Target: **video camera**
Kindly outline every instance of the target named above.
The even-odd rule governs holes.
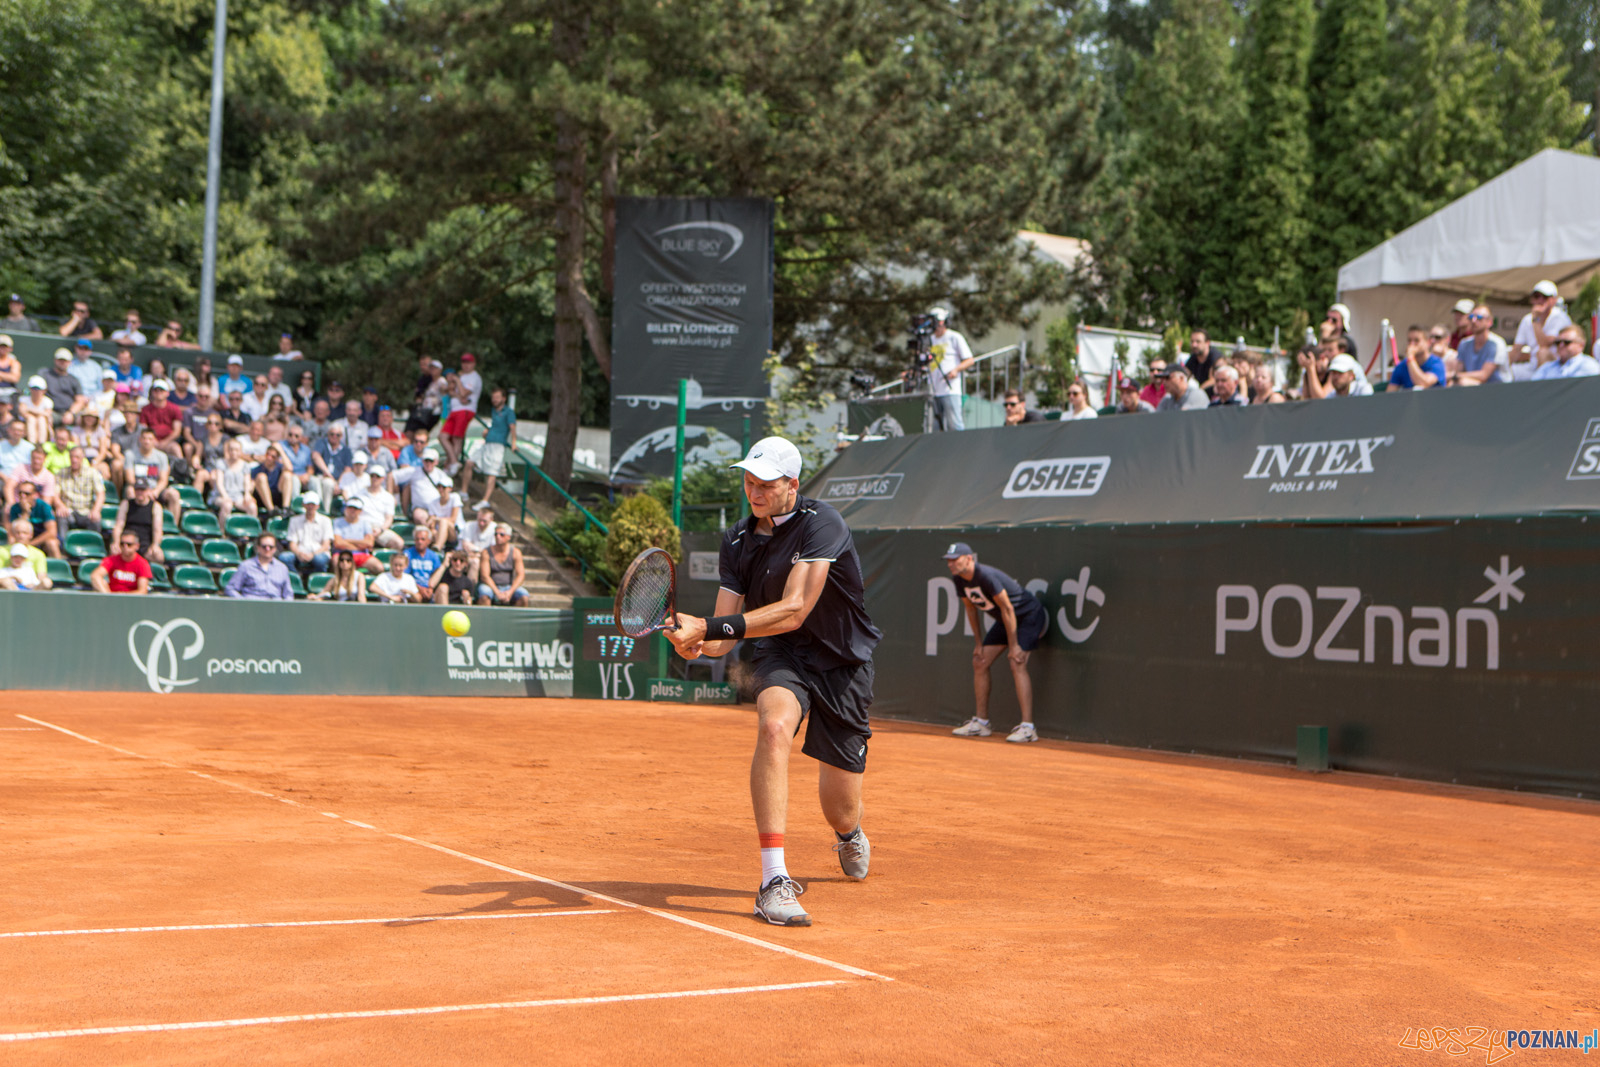
[[[936,317],[930,314],[925,313],[911,316],[909,327],[910,336],[907,341],[907,349],[913,369],[922,369],[932,362],[932,338],[938,324]]]

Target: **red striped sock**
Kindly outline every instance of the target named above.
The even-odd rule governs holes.
[[[788,877],[784,856],[784,833],[758,833],[762,868],[761,885],[764,886],[775,877]]]

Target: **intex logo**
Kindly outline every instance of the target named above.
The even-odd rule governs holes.
[[[1003,493],[1004,498],[1092,496],[1097,493],[1103,484],[1111,460],[1109,456],[1068,457],[1025,461],[1017,464],[1011,473]]]
[[[1328,477],[1374,472],[1373,455],[1377,448],[1394,445],[1394,436],[1384,436],[1338,440],[1258,445],[1255,458],[1244,479]]]
[[[1367,598],[1359,587],[1318,586],[1311,590],[1295,584],[1276,584],[1262,593],[1250,585],[1218,585],[1215,595],[1215,655],[1228,654],[1228,634],[1258,631],[1263,648],[1274,658],[1300,659],[1308,652],[1318,661],[1377,664],[1382,658],[1392,665],[1447,668],[1453,661],[1456,669],[1468,668],[1472,659],[1474,626],[1481,627],[1484,668],[1497,671],[1501,660],[1497,611],[1505,611],[1511,601],[1521,603],[1525,594],[1517,585],[1525,576],[1525,569],[1511,566],[1507,556],[1500,557],[1500,568],[1487,567],[1482,574],[1492,584],[1473,601],[1476,606],[1495,602],[1495,610],[1478,606],[1456,608],[1453,614],[1443,606],[1411,606],[1408,614],[1399,606],[1368,603],[1356,613]],[[1319,635],[1314,601],[1332,606]]]
[[[134,663],[144,675],[153,692],[170,693],[176,687],[196,684],[199,678],[181,678],[177,676],[180,664],[197,658],[205,644],[204,634],[198,624],[187,618],[175,618],[163,624],[142,620],[132,625],[128,633],[128,647]],[[302,674],[302,667],[297,659],[212,658],[206,662],[206,678],[221,674]],[[173,639],[179,632],[193,637],[186,645]],[[152,632],[147,641],[144,634],[147,629]]]
[[[1579,480],[1600,479],[1600,417],[1589,420],[1567,477],[1568,480]]]
[[[485,641],[477,642],[472,637],[447,637],[447,666],[462,668],[478,666],[493,668],[537,667],[542,668],[571,668],[573,664],[573,647],[571,643],[559,641],[542,642]]]
[[[744,240],[742,229],[727,223],[706,221],[681,223],[656,230],[654,236],[660,239],[659,245],[660,251],[674,253],[697,253],[709,257],[719,257],[718,262],[725,262],[740,250]],[[664,236],[670,234],[680,234],[689,230],[709,230],[720,235],[714,237],[698,236]]]
[[[830,502],[870,499],[893,499],[905,478],[902,472],[854,477],[830,478],[825,482],[819,495],[820,499]]]

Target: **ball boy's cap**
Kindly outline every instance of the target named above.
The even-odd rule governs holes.
[[[944,554],[943,558],[947,560],[959,558],[968,555],[973,555],[974,552],[970,545],[964,542],[955,542],[950,545]]]
[[[799,478],[802,468],[802,459],[796,447],[786,439],[774,436],[761,439],[752,446],[748,455],[740,462],[730,465],[730,469],[741,468],[749,472],[761,481],[771,481],[783,478]]]

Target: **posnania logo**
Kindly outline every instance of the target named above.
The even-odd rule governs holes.
[[[1338,476],[1374,473],[1373,455],[1379,447],[1393,446],[1394,436],[1389,435],[1363,438],[1259,445],[1252,464],[1243,479],[1277,479],[1268,488],[1268,492],[1311,492],[1338,489]]]
[[[1313,589],[1288,583],[1271,586],[1263,593],[1250,585],[1218,585],[1215,602],[1215,655],[1229,654],[1229,635],[1259,632],[1260,644],[1271,657],[1296,660],[1309,653],[1317,661],[1438,667],[1468,668],[1481,648],[1484,669],[1497,670],[1500,664],[1500,632],[1496,611],[1504,612],[1512,601],[1520,603],[1526,594],[1517,586],[1526,573],[1523,567],[1512,568],[1506,555],[1501,557],[1499,570],[1489,566],[1483,573],[1491,584],[1469,607],[1411,606],[1408,611],[1399,606],[1374,603],[1359,587],[1318,586]],[[1480,606],[1497,600],[1495,610]],[[1481,633],[1482,645],[1473,639]]]
[[[1109,456],[1067,457],[1024,461],[1013,467],[1002,496],[1008,499],[1034,497],[1074,497],[1095,495],[1102,487],[1111,460]]]
[[[181,665],[198,657],[205,646],[204,632],[198,624],[187,618],[175,618],[163,624],[141,619],[130,627],[127,638],[130,656],[153,692],[170,693],[178,687],[196,684],[200,678],[178,678]],[[205,676],[209,678],[219,674],[302,674],[302,668],[298,659],[226,658],[213,657],[206,662]],[[144,633],[151,630],[147,641]]]
[[[710,258],[720,256],[717,262],[725,262],[738,252],[744,242],[744,235],[739,227],[723,222],[706,221],[675,224],[655,231],[654,236],[660,239],[659,250],[670,253],[696,253]],[[721,236],[709,237],[705,236],[693,237],[682,234],[690,230],[708,230]],[[724,246],[728,246],[727,252],[723,253]],[[680,235],[667,237],[668,233]]]

